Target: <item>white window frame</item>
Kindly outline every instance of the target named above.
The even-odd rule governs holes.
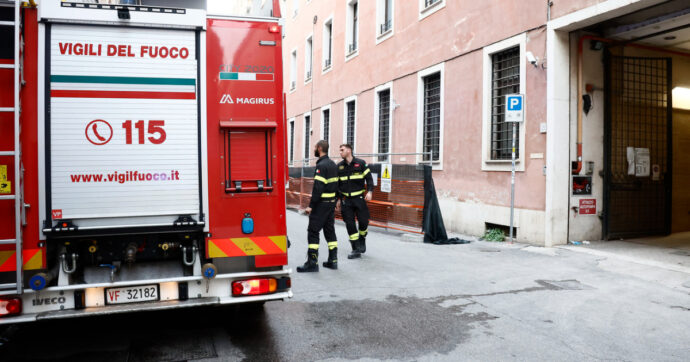
[[[288,145],[287,143],[288,155],[288,165],[292,167],[294,160],[294,139],[293,141],[294,135],[290,135],[290,129],[291,127],[293,131],[297,131],[295,127],[296,123],[295,117],[288,119],[288,132],[287,139]],[[292,159],[291,160],[290,155],[293,155]]]
[[[334,37],[333,35],[334,25],[333,14],[324,21],[322,28],[322,59],[321,66],[322,74],[325,74],[331,71],[334,67],[334,53],[334,45],[333,41]],[[331,52],[330,57],[331,65],[325,68],[325,61],[327,57],[328,53],[328,47],[326,41],[327,41],[326,30],[329,22],[331,26],[330,40],[331,44],[330,48]]]
[[[326,140],[329,144],[330,146],[331,141],[330,141],[332,133],[333,133],[333,114],[331,108],[331,104],[329,104],[322,107],[321,106],[320,113],[320,139]],[[324,119],[323,115],[326,110],[330,111],[329,112],[329,133],[328,138],[327,140],[324,136]]]
[[[302,115],[303,120],[303,124],[302,135],[305,135],[307,131],[306,126],[306,117],[309,117],[310,122],[309,133],[309,143],[313,143],[312,137],[313,133],[313,119],[311,116],[311,112],[307,112]],[[306,159],[312,158],[312,154],[309,152],[313,149],[310,147],[306,147],[307,140],[303,137],[303,152],[307,152],[303,156],[303,160],[308,160]]]
[[[422,20],[446,7],[446,0],[441,0],[427,7],[425,5],[425,0],[419,0],[419,20]]]
[[[423,151],[424,133],[424,77],[431,75],[435,73],[440,73],[440,120],[439,131],[440,129],[439,142],[439,160],[432,163],[432,170],[443,170],[444,149],[444,125],[445,93],[445,83],[444,79],[445,71],[445,62],[423,69],[417,73],[418,82],[417,93],[417,145],[416,149],[418,154],[417,163],[424,162],[422,153]]]
[[[389,153],[392,153],[393,147],[392,138],[393,140],[393,128],[395,104],[393,96],[393,82],[391,81],[375,88],[374,97],[374,114],[373,151],[374,155],[379,152],[379,134],[380,110],[379,93],[388,89],[390,93],[389,116],[389,133],[388,137],[389,149]],[[376,157],[374,162],[378,162],[378,157]],[[392,155],[387,162],[391,162]]]
[[[359,37],[360,33],[359,28],[361,28],[361,12],[359,0],[348,0],[346,3],[346,29],[344,50],[346,62],[355,57],[359,54]],[[357,4],[358,8],[358,12],[357,33],[355,40],[352,36],[354,23],[354,19],[353,4]],[[353,52],[349,53],[349,45],[354,42],[358,46]]]
[[[389,0],[377,0],[377,10],[375,26],[375,31],[374,33],[376,38],[375,40],[377,45],[382,42],[393,36],[395,31],[395,0],[390,0],[391,5],[391,28],[387,31],[381,34],[381,26],[385,18],[385,2]]]
[[[288,86],[289,93],[292,93],[296,91],[297,87],[297,81],[296,83],[297,75],[297,67],[298,69],[297,61],[298,63],[297,54],[297,48],[293,48],[290,53],[290,69],[289,88]],[[294,83],[294,87],[291,85]]]
[[[492,87],[492,55],[507,49],[517,46],[520,48],[520,93],[525,95],[526,87],[526,63],[524,58],[526,49],[527,34],[523,33],[509,38],[486,47],[483,50],[483,104],[482,109],[483,119],[482,130],[482,171],[511,171],[512,167],[512,160],[491,160],[491,121],[492,101],[491,97]],[[525,144],[525,137],[528,120],[527,111],[529,110],[525,107],[524,116],[525,120],[519,127],[519,157],[516,158],[516,171],[525,172],[525,157],[526,153]]]
[[[314,66],[313,37],[313,33],[307,36],[305,40],[305,75],[304,84],[307,84],[311,82],[314,76],[313,71]],[[311,41],[311,49],[309,49],[309,44],[310,39]],[[310,62],[308,62],[307,59],[308,56],[310,58]],[[308,78],[307,76],[310,72],[311,74]],[[310,69],[310,64],[311,62],[311,69]]]
[[[347,143],[347,125],[348,121],[347,116],[348,116],[347,111],[347,104],[352,101],[356,102],[355,103],[355,107],[353,136],[354,144],[352,144],[353,148],[357,149],[356,145],[357,139],[357,132],[358,104],[357,95],[352,96],[348,97],[343,100],[343,143]]]
[[[292,18],[294,18],[298,15],[299,7],[299,0],[293,0]]]

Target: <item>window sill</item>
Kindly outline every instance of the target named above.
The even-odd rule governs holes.
[[[482,171],[489,171],[512,172],[512,160],[483,160],[482,165]],[[520,159],[516,159],[515,164],[516,162],[516,169],[515,167],[516,172],[524,172],[525,167],[524,166],[524,162]]]
[[[384,32],[378,35],[377,34],[376,43],[377,45],[382,42],[393,36],[393,27],[391,27],[391,28]]]
[[[441,0],[428,6],[420,11],[420,20],[424,19],[425,18],[439,10],[445,7],[445,0]]]
[[[325,74],[331,71],[332,69],[332,65],[330,65],[328,66],[323,68],[322,73],[323,74]]]
[[[358,49],[355,50],[346,55],[345,60],[346,62],[350,60],[358,55]]]
[[[308,78],[304,80],[304,84],[306,85],[310,83],[311,83],[312,79],[313,78]]]

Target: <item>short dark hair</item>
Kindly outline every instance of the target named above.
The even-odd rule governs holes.
[[[353,149],[352,145],[347,143],[343,143],[345,144],[341,144],[340,147],[345,147],[351,150],[352,151]]]
[[[316,143],[317,148],[320,148],[323,153],[328,154],[329,148],[329,143],[325,140],[321,140]]]

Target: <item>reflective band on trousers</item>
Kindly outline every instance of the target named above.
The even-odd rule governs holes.
[[[359,239],[359,235],[360,234],[357,233],[349,235],[349,239],[353,241]]]
[[[312,250],[318,250],[319,248],[319,244],[309,244],[308,248]]]
[[[365,236],[368,232],[368,230],[360,230],[359,233],[360,235]]]
[[[350,193],[344,193],[342,194],[348,197],[352,197],[362,195],[366,190],[367,189],[362,189],[364,190],[357,191]]]
[[[336,182],[338,181],[338,178],[336,177],[331,178],[327,179],[321,176],[317,175],[314,178],[314,180],[323,182],[325,184]]]
[[[323,198],[334,198],[336,195],[336,193],[322,193],[321,196]]]
[[[337,248],[337,243],[338,245],[337,241],[331,241],[333,242],[328,242],[328,246],[329,250],[333,250],[333,249]]]

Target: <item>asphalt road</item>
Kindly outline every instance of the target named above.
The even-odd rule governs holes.
[[[26,360],[53,361],[244,361],[383,360],[430,361],[485,360],[627,360],[636,361],[669,360],[684,361],[690,356],[690,275],[563,250],[481,242],[464,245],[439,246],[405,242],[398,235],[371,229],[367,252],[362,260],[351,261],[346,258],[349,246],[341,243],[339,271],[323,269],[317,274],[293,274],[294,298],[288,301],[267,303],[263,308],[209,308],[134,314],[20,325],[0,354],[0,361]],[[306,217],[289,211],[290,265],[293,269],[304,261],[306,256]],[[340,240],[348,240],[342,223],[335,226]],[[326,259],[326,244],[322,243],[321,261]]]

